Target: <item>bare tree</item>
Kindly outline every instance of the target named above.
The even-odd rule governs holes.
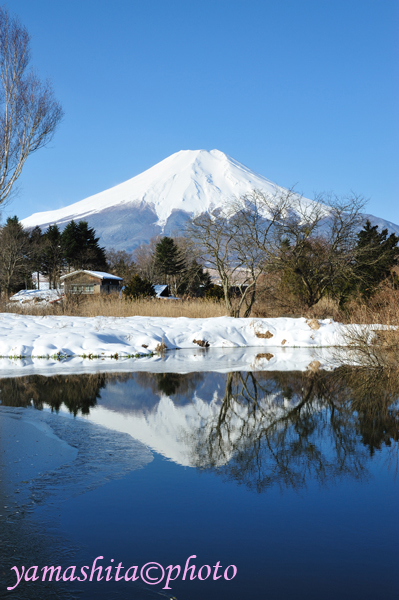
[[[106,258],[109,272],[113,274],[123,278],[124,283],[128,283],[136,273],[137,269],[134,261],[132,255],[124,250],[117,250],[114,248],[110,248],[106,250]]]
[[[233,256],[232,250],[233,242],[238,233],[237,225],[232,222],[226,215],[222,215],[212,216],[205,213],[198,216],[191,221],[187,226],[186,231],[186,235],[193,245],[193,250],[205,266],[216,271],[219,275],[220,281],[224,294],[226,306],[230,316],[240,316],[232,302],[231,291],[234,285],[238,280],[238,274],[242,268],[242,263],[238,257]]]
[[[245,243],[247,247],[256,247],[263,255],[263,271],[275,282],[277,277],[284,286],[288,286],[295,295],[300,296],[305,304],[310,307],[317,303],[327,293],[338,296],[355,276],[355,268],[360,259],[365,263],[369,248],[364,248],[360,251],[357,243],[359,230],[364,219],[361,211],[365,204],[364,199],[354,194],[342,199],[332,195],[318,195],[312,202],[291,190],[274,195],[268,195],[256,191],[233,202],[230,209],[240,221],[241,244]],[[361,273],[358,268],[356,276],[361,278]]]
[[[52,139],[55,129],[64,115],[61,107],[54,97],[52,87],[48,81],[43,84],[33,71],[28,69],[30,58],[30,37],[26,29],[16,17],[10,15],[6,8],[0,6],[0,195],[0,204],[8,197],[21,172],[24,164],[29,155],[47,144]]]
[[[275,228],[275,256],[270,257],[269,269],[281,271],[302,297],[306,305],[310,307],[317,303],[327,293],[337,296],[344,290],[348,282],[354,278],[359,252],[357,245],[357,234],[365,217],[360,213],[366,203],[363,197],[352,194],[344,199],[333,196],[318,195],[312,204],[299,197],[292,210],[284,215]],[[363,257],[367,255],[367,249],[362,249]]]
[[[272,240],[276,223],[280,221],[288,210],[293,192],[279,189],[274,195],[266,195],[256,189],[252,193],[233,200],[225,206],[223,210],[213,215],[203,214],[196,217],[187,225],[186,234],[193,246],[193,250],[204,264],[217,272],[224,294],[226,306],[230,316],[239,317],[243,309],[245,318],[249,316],[256,297],[257,289],[267,258],[276,254]]]
[[[156,280],[156,273],[154,263],[154,258],[155,248],[162,236],[153,236],[148,244],[143,243],[135,249],[132,255],[134,261],[137,268],[137,271],[140,276],[152,282]]]

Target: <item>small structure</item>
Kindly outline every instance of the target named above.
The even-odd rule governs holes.
[[[91,294],[104,293],[119,292],[123,279],[114,275],[105,272],[85,270],[79,270],[66,274],[59,278],[64,287],[64,293],[83,294]]]
[[[170,294],[168,285],[154,285],[155,295],[156,298],[166,298],[170,296]]]

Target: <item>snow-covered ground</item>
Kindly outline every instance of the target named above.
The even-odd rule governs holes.
[[[290,318],[262,319],[221,317],[204,319],[141,317],[116,318],[99,316],[94,318],[54,316],[35,316],[4,313],[0,315],[0,357],[88,356],[109,357],[109,356],[128,357],[139,354],[143,355],[156,352],[162,344],[165,349],[198,349],[204,347],[225,349],[243,347],[258,347],[267,354],[273,348],[316,347],[346,346],[345,339],[346,326],[329,320],[309,321],[304,318]]]

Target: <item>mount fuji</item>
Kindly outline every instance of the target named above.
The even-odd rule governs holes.
[[[182,231],[186,222],[195,214],[209,212],[224,205],[227,200],[247,194],[255,189],[272,194],[281,189],[274,183],[246,167],[218,150],[185,150],[173,154],[149,169],[129,180],[116,186],[58,210],[36,213],[20,222],[27,230],[39,225],[43,231],[51,224],[57,224],[62,230],[70,220],[86,220],[100,238],[100,245],[131,251],[142,243],[146,243],[157,234],[174,235]],[[364,215],[374,224],[399,234],[399,226],[370,215]]]

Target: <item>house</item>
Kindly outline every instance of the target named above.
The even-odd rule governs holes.
[[[60,277],[61,284],[63,284],[65,294],[69,293],[90,294],[104,293],[119,292],[123,279],[114,275],[99,271],[79,270],[67,274]]]

